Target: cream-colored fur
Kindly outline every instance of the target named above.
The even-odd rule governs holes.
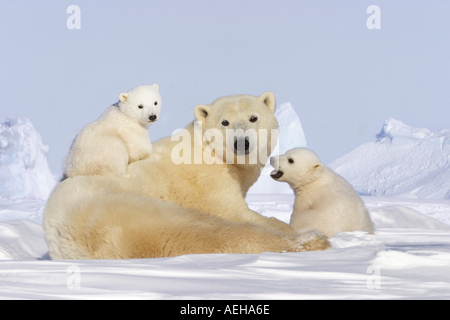
[[[127,164],[149,157],[152,151],[151,141],[146,127],[157,120],[160,112],[161,100],[158,90],[158,85],[150,86],[140,86],[119,95],[119,103],[111,106],[102,114],[100,118],[84,127],[75,138],[65,162],[64,176],[72,177],[83,175],[111,175],[121,177],[127,177]]]
[[[93,187],[91,178],[81,176],[65,180],[56,187],[46,207],[44,225],[51,258],[55,260],[86,259],[127,259],[168,257],[189,254],[216,253],[236,253],[287,252],[296,252],[314,250],[323,250],[329,247],[327,240],[320,234],[313,232],[296,236],[274,231],[251,223],[239,223],[219,218],[191,209],[184,208],[173,203],[134,194],[119,192],[113,188],[104,188],[104,182],[122,178],[96,176]]]
[[[295,201],[290,225],[299,232],[305,232],[316,229],[321,230],[326,237],[331,237],[340,232],[361,230],[373,234],[373,226],[368,212],[362,200],[352,186],[342,177],[322,164],[314,152],[305,148],[298,148],[288,151],[285,155],[271,158],[271,164],[276,170],[272,171],[272,176],[275,180],[289,183],[295,194]]]
[[[52,259],[137,258],[162,257],[194,253],[247,253],[318,250],[326,250],[330,245],[326,238],[315,232],[298,235],[292,227],[276,219],[264,217],[249,209],[245,202],[245,196],[249,188],[259,177],[263,163],[249,164],[229,164],[225,162],[212,164],[175,164],[172,160],[172,149],[180,142],[169,137],[155,142],[152,156],[144,160],[135,162],[129,165],[130,178],[126,179],[113,177],[89,176],[68,179],[56,187],[45,208],[44,227]],[[245,95],[220,98],[208,106],[200,105],[195,108],[196,119],[202,122],[204,131],[211,126],[218,128],[224,117],[230,123],[229,127],[240,126],[254,126],[256,130],[279,128],[273,113],[275,109],[275,98],[271,92],[258,97]],[[190,123],[186,129],[194,136],[194,124]],[[260,123],[248,121],[257,113]],[[267,148],[270,152],[273,148],[268,142]],[[203,150],[207,144],[198,146]],[[195,149],[194,138],[191,143]]]

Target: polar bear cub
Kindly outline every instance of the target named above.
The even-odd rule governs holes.
[[[323,232],[327,237],[331,237],[340,232],[361,230],[373,234],[373,225],[367,210],[362,200],[352,186],[342,177],[322,164],[317,155],[311,150],[304,148],[298,148],[288,151],[285,155],[270,158],[270,163],[275,169],[270,176],[277,181],[288,183],[294,191],[295,201],[291,217],[290,224],[299,233],[317,229]]]
[[[111,106],[95,121],[83,128],[75,138],[65,162],[63,179],[80,175],[107,175],[121,177],[129,177],[127,170],[128,164],[149,157],[152,152],[152,147],[147,127],[158,120],[161,106],[161,100],[158,84],[139,86],[125,93],[119,94],[119,102]]]

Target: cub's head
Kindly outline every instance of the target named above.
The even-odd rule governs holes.
[[[271,92],[266,92],[260,96],[244,95],[236,95],[223,97],[216,100],[211,105],[197,105],[194,109],[196,120],[202,124],[204,145],[210,145],[210,148],[215,148],[216,155],[223,158],[228,164],[230,159],[236,162],[237,158],[251,158],[256,155],[257,160],[259,164],[264,164],[276,144],[272,142],[278,138],[278,123],[274,115],[276,104],[275,95]]]
[[[324,167],[317,155],[312,151],[306,148],[297,148],[287,152],[283,155],[270,158],[270,165],[276,169],[271,172],[271,176],[274,180],[289,183],[294,188],[303,186],[314,181],[322,175]]]
[[[121,93],[119,96],[119,108],[124,114],[137,121],[142,125],[147,126],[157,121],[160,113],[161,105],[161,97],[159,93],[159,88],[157,84],[151,85],[145,85],[139,86],[125,93]]]

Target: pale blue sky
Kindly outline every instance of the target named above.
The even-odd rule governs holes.
[[[193,120],[193,107],[197,104],[206,104],[221,96],[242,93],[258,95],[273,90],[279,104],[290,101],[300,116],[309,147],[316,151],[325,163],[329,163],[364,142],[372,141],[386,119],[393,116],[409,125],[437,130],[450,127],[450,1],[373,1],[355,0],[335,1],[199,0],[119,1],[115,0],[77,1],[12,1],[0,0],[0,122],[8,115],[29,117],[50,147],[48,157],[52,172],[60,174],[63,159],[75,135],[83,126],[97,118],[109,105],[117,101],[118,94],[141,84],[158,83],[163,100],[160,121],[149,129],[153,141],[169,134]],[[70,30],[66,27],[67,7],[74,4],[81,8],[81,30]],[[367,7],[374,4],[381,8],[381,30],[370,30],[366,27]]]

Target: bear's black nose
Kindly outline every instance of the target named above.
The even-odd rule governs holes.
[[[234,144],[235,153],[240,154],[249,154],[250,144],[248,137],[244,138],[246,139],[236,139],[235,143]]]
[[[152,122],[156,121],[157,117],[156,115],[151,115],[149,118],[150,121]]]

